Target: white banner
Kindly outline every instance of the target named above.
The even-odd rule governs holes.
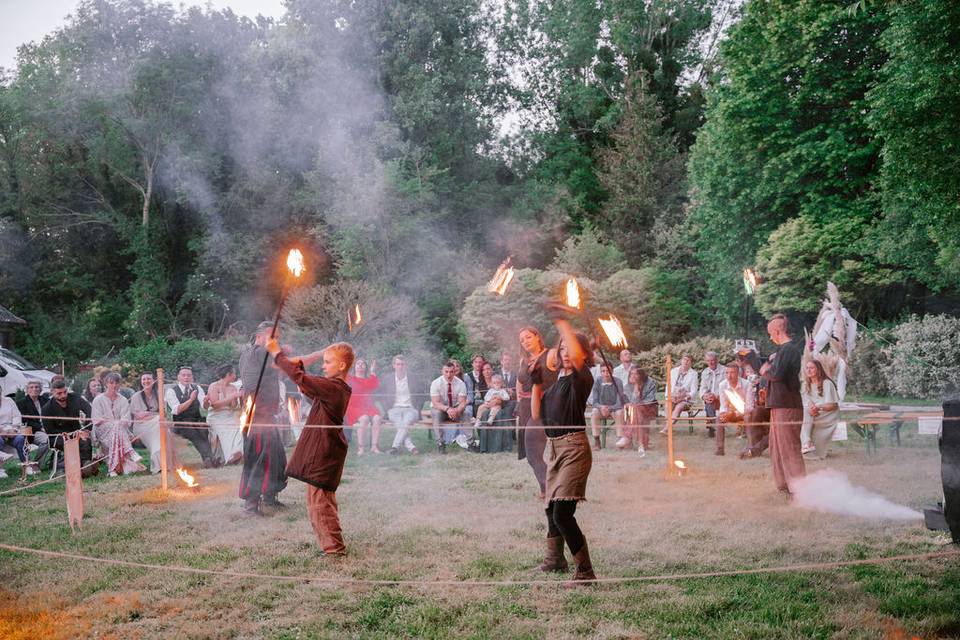
[[[847,421],[839,421],[837,424],[831,439],[833,441],[844,441],[848,440]]]
[[[918,417],[918,433],[921,435],[939,435],[942,427],[942,417]]]

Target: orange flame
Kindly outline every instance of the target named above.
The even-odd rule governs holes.
[[[752,269],[748,268],[743,271],[743,278],[744,286],[748,295],[753,295],[758,285],[758,280],[755,272]]]
[[[514,276],[514,270],[510,265],[512,259],[508,257],[498,268],[493,278],[488,285],[488,291],[501,296],[505,294],[508,287]]]
[[[247,397],[245,408],[241,414],[240,428],[244,434],[248,431],[252,418],[254,410],[253,395]]]
[[[687,467],[683,460],[675,460],[674,464],[678,470],[685,470]]]
[[[731,389],[726,389],[724,393],[728,401],[738,414],[743,415],[745,410],[745,403],[738,393]]]
[[[291,249],[288,255],[286,263],[289,270],[298,279],[305,270],[303,253],[298,249]]]
[[[352,332],[353,330],[361,325],[363,321],[363,316],[359,304],[356,304],[353,309],[348,311],[347,315],[348,323],[348,331]]]
[[[597,318],[607,338],[613,347],[626,348],[628,344],[622,326],[618,318],[611,313],[608,319]]]
[[[576,279],[571,277],[566,284],[566,304],[573,308],[581,309],[581,299],[579,287]]]
[[[183,468],[177,468],[176,472],[180,478],[186,485],[189,488],[191,488],[199,486],[197,482],[195,482],[194,476],[189,473]]]
[[[295,425],[299,423],[300,417],[300,403],[296,399],[291,396],[287,396],[287,409],[291,425]]]

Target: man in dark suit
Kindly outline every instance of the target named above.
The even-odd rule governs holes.
[[[28,416],[22,418],[23,426],[31,429],[33,435],[27,439],[37,446],[35,460],[39,462],[43,461],[49,449],[48,437],[44,429],[41,415],[43,406],[50,397],[44,398],[41,392],[42,387],[40,381],[31,381],[26,384],[26,395],[16,404],[22,416]]]
[[[383,377],[380,388],[381,402],[387,413],[387,418],[396,428],[396,435],[389,453],[396,454],[404,449],[415,455],[418,450],[409,434],[411,426],[419,420],[426,395],[426,388],[422,381],[414,375],[408,373],[405,360],[402,355],[396,355],[392,362],[394,372]]]
[[[508,390],[510,395],[510,399],[501,410],[498,416],[499,421],[506,421],[514,419],[517,406],[517,374],[514,368],[513,358],[510,353],[504,352],[501,354],[499,375],[503,378],[504,384],[504,388]]]

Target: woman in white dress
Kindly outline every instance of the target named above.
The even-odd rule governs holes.
[[[119,392],[121,378],[119,374],[112,372],[105,377],[106,391],[94,398],[91,409],[94,433],[102,454],[105,458],[110,476],[133,473],[146,469],[140,462],[140,456],[133,448],[130,435],[131,413],[129,402]]]
[[[839,418],[839,394],[836,384],[827,376],[821,363],[815,359],[807,362],[804,368],[804,378],[801,388],[804,410],[804,417],[801,429],[801,451],[805,456],[820,459],[825,459]]]
[[[233,383],[238,379],[232,365],[225,365],[217,371],[218,380],[210,384],[204,400],[204,406],[208,411],[206,419],[212,433],[217,438],[225,464],[239,464],[243,458],[243,436],[240,427],[240,391]]]
[[[159,419],[159,405],[154,376],[150,373],[143,373],[140,378],[141,390],[132,396],[130,404],[133,421],[132,434],[148,449],[150,456],[150,473],[159,473],[161,469],[161,441]],[[168,434],[168,471],[176,468],[174,452],[174,448]]]

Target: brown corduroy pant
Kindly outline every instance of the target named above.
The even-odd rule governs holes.
[[[344,544],[339,520],[338,507],[335,492],[326,490],[310,485],[307,489],[306,501],[308,514],[312,527],[317,535],[323,551],[328,554],[337,554],[341,555],[346,553],[346,548]]]
[[[803,408],[793,409],[779,409],[773,408],[771,412],[770,445],[770,454],[775,484],[780,491],[790,491],[790,486],[795,480],[805,476],[805,466],[801,450],[800,433],[803,416]]]

